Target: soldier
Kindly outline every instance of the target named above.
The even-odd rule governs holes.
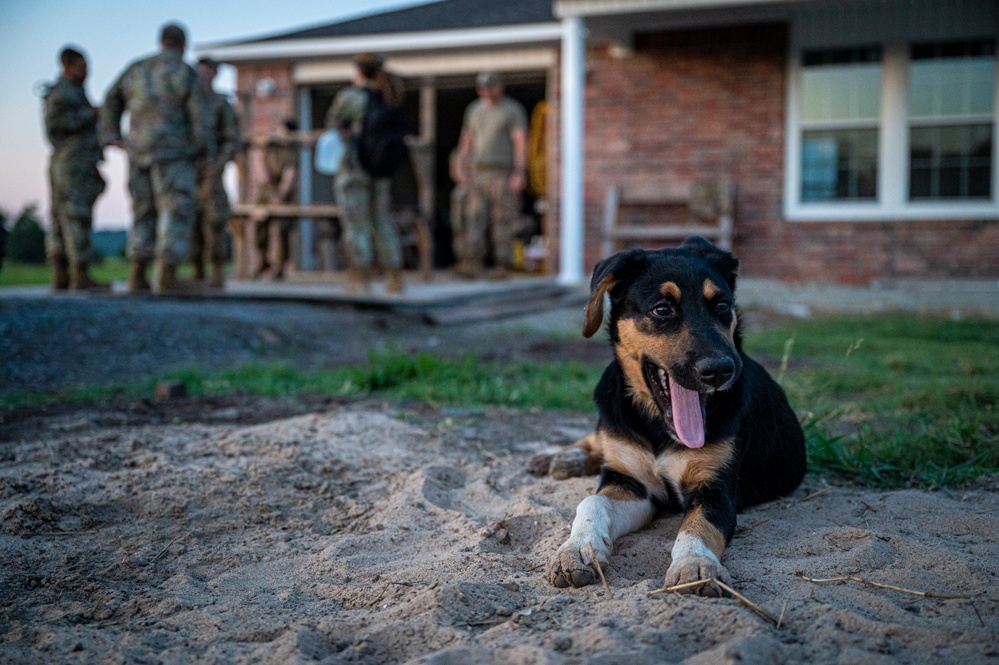
[[[205,158],[197,162],[198,191],[197,219],[192,239],[192,258],[194,265],[194,276],[196,280],[205,280],[205,260],[212,264],[212,273],[208,285],[219,289],[224,285],[223,270],[225,255],[224,230],[231,215],[230,203],[224,188],[222,177],[226,164],[234,159],[240,148],[240,132],[236,113],[224,95],[214,92],[212,83],[218,71],[218,62],[205,56],[199,60],[197,68],[206,103],[205,115],[209,124],[207,154],[214,154],[213,158]]]
[[[286,119],[268,140],[262,151],[262,163],[257,170],[260,180],[257,193],[257,203],[261,205],[279,205],[293,202],[296,192],[299,157],[297,145],[290,136],[300,128],[294,119]],[[293,221],[286,218],[264,216],[249,220],[254,225],[255,241],[261,262],[254,273],[255,278],[263,276],[270,279],[279,280],[283,279],[289,252],[289,239]]]
[[[87,271],[92,257],[90,235],[93,205],[104,189],[105,183],[97,167],[103,157],[97,130],[98,111],[89,102],[83,85],[89,72],[86,57],[77,48],[65,47],[60,54],[62,73],[59,78],[47,91],[44,98],[44,116],[46,132],[53,149],[49,169],[51,192],[51,226],[47,235],[47,250],[53,265],[52,289],[57,290],[77,290],[108,287],[92,280]]]
[[[469,106],[465,113],[458,149],[457,185],[466,188],[467,208],[462,231],[456,238],[455,252],[459,260],[457,272],[465,277],[476,277],[481,274],[486,257],[487,233],[492,242],[495,267],[490,276],[498,278],[505,276],[513,261],[513,237],[517,230],[518,201],[525,184],[527,114],[520,104],[505,95],[503,81],[497,73],[483,72],[476,79],[478,99]]]
[[[390,195],[391,179],[371,176],[361,166],[357,148],[357,140],[361,133],[369,103],[369,95],[380,95],[380,102],[387,106],[401,106],[404,91],[400,80],[384,70],[382,58],[370,53],[364,53],[355,58],[355,71],[352,85],[338,93],[326,116],[326,126],[339,130],[347,148],[334,180],[336,199],[341,210],[344,235],[353,268],[350,290],[357,292],[367,292],[370,288],[371,272],[377,260],[381,267],[388,270],[387,293],[401,293],[404,287],[401,275],[402,258],[399,238],[390,215]]]
[[[179,288],[175,267],[188,259],[196,212],[196,177],[194,159],[201,156],[212,161],[215,155],[205,152],[207,147],[204,97],[197,73],[182,60],[187,41],[184,30],[174,23],[162,27],[160,36],[161,52],[129,65],[107,92],[101,114],[101,137],[104,145],[128,148],[130,174],[129,184],[134,217],[127,248],[130,261],[129,290],[135,292],[150,289],[145,273],[149,262],[155,258],[153,289],[157,293]],[[130,130],[124,142],[121,135],[121,119],[125,111],[130,112]]]

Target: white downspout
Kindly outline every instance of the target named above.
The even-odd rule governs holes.
[[[584,145],[585,33],[584,20],[576,15],[562,19],[561,98],[561,170],[560,269],[557,282],[564,285],[577,285],[583,283],[584,211],[583,203]]]

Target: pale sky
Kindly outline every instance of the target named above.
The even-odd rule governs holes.
[[[291,3],[260,0],[174,0],[156,3],[131,0],[0,0],[0,209],[12,217],[27,203],[36,202],[47,224],[49,204],[46,172],[49,150],[42,124],[42,102],[36,91],[38,86],[59,76],[58,53],[67,43],[81,46],[88,57],[90,73],[86,86],[91,103],[99,106],[108,87],[130,61],[157,51],[159,27],[174,20],[187,27],[189,47],[187,58],[193,61],[193,49],[199,45],[269,34],[417,4],[424,4],[430,0],[297,0]],[[101,169],[108,186],[94,208],[95,228],[124,228],[130,223],[130,201],[127,194],[127,160],[121,151],[108,148]],[[222,92],[235,90],[235,69],[224,66],[215,85]]]

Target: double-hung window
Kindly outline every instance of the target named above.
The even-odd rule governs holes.
[[[801,201],[872,200],[876,198],[878,161],[878,127],[880,108],[882,73],[880,47],[809,51],[804,54],[801,72],[802,127],[801,156]]]
[[[890,38],[878,39],[877,22],[868,22],[851,45],[849,30],[832,30],[838,18],[824,13],[821,21],[806,22],[799,29],[790,59],[784,211],[790,221],[855,221],[999,218],[999,179],[996,36],[925,39],[931,28],[912,29],[924,38],[906,37],[905,30],[895,25]],[[821,41],[834,34],[835,44],[826,47]]]
[[[992,186],[996,59],[994,42],[986,40],[963,42],[914,44],[911,48],[908,95],[910,172],[909,185],[909,200],[990,199]]]

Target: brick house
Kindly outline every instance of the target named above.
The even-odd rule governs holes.
[[[543,231],[552,244],[560,281],[578,284],[602,255],[601,229],[606,191],[611,185],[645,188],[723,177],[735,182],[734,244],[744,275],[792,281],[826,281],[861,284],[884,278],[999,278],[999,101],[996,48],[999,37],[999,1],[975,0],[509,0],[502,3],[444,0],[438,2],[266,38],[199,48],[238,67],[238,88],[249,129],[262,132],[279,117],[295,113],[306,127],[318,127],[335,90],[348,80],[350,55],[368,49],[386,54],[389,66],[410,80],[412,109],[437,161],[430,193],[410,189],[410,198],[432,203],[443,226],[449,186],[444,160],[456,142],[461,110],[473,97],[472,78],[479,69],[499,69],[507,75],[510,92],[530,109],[541,99],[549,101],[548,172]],[[315,176],[302,193],[322,201],[330,187]]]

